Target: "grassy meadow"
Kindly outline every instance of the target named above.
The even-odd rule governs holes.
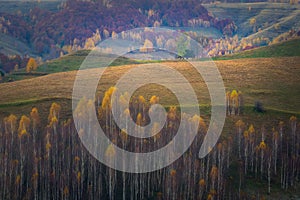
[[[281,58],[265,58],[225,60],[214,61],[222,75],[226,89],[231,90],[236,89],[242,92],[245,100],[245,106],[250,108],[254,106],[254,101],[261,101],[264,106],[268,110],[292,114],[300,114],[300,94],[299,90],[300,86],[299,78],[300,70],[300,57],[283,57]],[[13,82],[0,84],[1,95],[0,102],[0,116],[7,114],[4,110],[16,111],[20,114],[22,106],[41,104],[50,100],[56,101],[69,100],[71,99],[73,83],[76,75],[76,71],[55,73],[34,78]],[[188,62],[180,62],[164,62],[163,64],[171,67],[177,70],[185,76],[191,83],[198,97],[201,106],[206,106],[210,104],[207,88],[200,75],[195,72]],[[125,73],[137,65],[124,65],[126,66],[112,67],[107,68],[99,84],[99,94],[111,86]],[[174,98],[168,98],[173,94],[164,90],[160,90],[150,85],[142,89],[140,93],[150,93],[146,96],[149,100],[151,94],[155,94],[161,98],[161,102],[166,106],[171,106],[174,102]],[[104,70],[102,69],[89,69],[92,77],[93,75],[93,70]],[[205,61],[199,61],[199,63],[205,65]],[[174,79],[174,84],[179,84]],[[70,116],[70,109],[67,115]]]

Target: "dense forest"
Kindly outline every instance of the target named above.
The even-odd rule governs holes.
[[[10,56],[8,56],[4,54],[0,53],[0,69],[7,73],[12,71],[14,70],[18,70],[20,68],[25,68],[27,63],[29,59],[28,57],[22,57],[18,55]]]
[[[63,48],[68,45],[84,47],[87,38],[91,37],[98,31],[100,35],[100,40],[112,36],[113,32],[117,33],[134,28],[141,27],[163,26],[174,27],[178,27],[193,26],[205,27],[209,26],[214,27],[226,34],[232,34],[234,31],[233,21],[228,19],[223,20],[219,20],[211,16],[205,8],[196,0],[182,1],[145,1],[147,0],[139,1],[131,0],[129,1],[67,1],[60,4],[58,11],[50,11],[36,7],[27,12],[22,13],[20,10],[17,14],[5,13],[0,13],[0,32],[14,37],[26,43],[34,49],[38,55],[50,58],[58,57]],[[231,27],[232,30],[227,30]]]
[[[299,183],[300,173],[300,124],[295,116],[285,120],[274,123],[272,129],[257,126],[239,119],[221,139],[205,158],[199,160],[198,155],[199,149],[207,130],[207,122],[200,116],[181,115],[179,109],[175,107],[168,108],[166,123],[160,131],[154,124],[152,131],[157,133],[154,137],[143,139],[134,138],[118,128],[112,119],[111,106],[112,93],[117,90],[112,87],[106,91],[99,104],[83,98],[78,104],[75,114],[80,117],[88,117],[87,111],[96,107],[99,122],[107,135],[115,145],[133,152],[147,152],[161,147],[167,144],[177,132],[181,117],[188,131],[198,127],[198,133],[193,143],[186,153],[170,166],[153,172],[138,174],[134,174],[116,171],[103,165],[90,155],[81,142],[79,136],[88,135],[92,127],[83,125],[78,134],[72,119],[66,120],[61,119],[61,106],[54,102],[50,108],[48,117],[40,116],[37,108],[33,107],[31,112],[19,118],[12,114],[1,121],[0,126],[0,164],[1,168],[0,181],[0,199],[265,199],[268,194],[272,194],[272,185],[278,185],[283,190],[294,188]],[[141,96],[128,97],[127,93],[114,96],[123,118],[131,117],[138,125],[143,126],[149,123],[148,113],[151,105],[159,103],[159,97],[153,96],[148,100]],[[234,90],[227,93],[227,114],[237,117],[242,114],[242,97],[240,92]],[[248,192],[244,190],[245,181],[250,178],[254,181],[260,181],[267,185],[266,190]],[[115,156],[114,146],[110,145],[106,150],[105,155],[108,159]],[[123,102],[130,97],[129,109],[123,111]],[[102,145],[98,140],[93,145]],[[47,125],[42,122],[46,118]],[[186,138],[190,136],[187,130]]]

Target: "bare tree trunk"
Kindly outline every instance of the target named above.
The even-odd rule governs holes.
[[[270,195],[271,191],[271,163],[272,159],[271,158],[271,153],[268,158],[268,192]]]

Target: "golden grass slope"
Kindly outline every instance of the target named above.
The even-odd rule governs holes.
[[[282,110],[296,113],[300,113],[300,57],[291,57],[287,58],[269,58],[241,59],[222,61],[214,61],[221,72],[225,86],[229,90],[236,89],[242,91],[245,99],[245,104],[249,105],[253,105],[255,100],[259,100],[267,107],[278,110]],[[0,109],[6,107],[17,105],[22,103],[40,100],[59,99],[71,99],[73,85],[76,75],[76,71],[57,73],[31,79],[7,83],[0,84]],[[165,62],[162,64],[174,68],[187,77],[196,92],[200,104],[209,104],[209,97],[206,86],[201,78],[190,65],[188,62]],[[125,66],[108,68],[104,73],[104,75],[99,84],[99,91],[103,91],[114,84],[121,76],[136,65],[127,65]],[[149,85],[151,86],[141,88],[139,92],[143,93],[146,97],[155,94],[161,97],[163,104],[167,105],[174,104],[174,99],[171,92],[160,87]],[[101,69],[91,69],[86,73],[94,74],[92,70],[103,70]],[[174,78],[174,84],[179,84]],[[205,62],[200,63],[205,65]]]

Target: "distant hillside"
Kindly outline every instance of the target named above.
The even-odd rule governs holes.
[[[25,54],[30,56],[34,55],[34,53],[27,43],[21,41],[11,36],[1,33],[0,34],[0,53],[2,53],[6,55],[25,55]]]
[[[283,33],[288,31],[292,28],[296,30],[300,28],[300,5],[291,5],[288,3],[280,3],[262,2],[257,3],[230,3],[208,4],[204,4],[204,7],[216,17],[222,19],[232,19],[235,23],[237,27],[237,33],[239,37],[248,37],[250,40],[251,38],[264,37],[273,38]],[[250,25],[250,19],[255,19],[254,23]]]
[[[98,30],[99,38],[104,39],[112,35],[114,32],[119,33],[122,31],[140,27],[158,26],[177,27],[184,27],[191,26],[191,19],[196,27],[213,27],[222,33],[226,27],[226,33],[231,33],[232,20],[224,19],[219,20],[211,16],[205,8],[200,4],[198,0],[191,0],[187,1],[183,0],[174,1],[156,0],[140,0],[138,1],[134,0],[122,1],[118,0],[110,1],[77,1],[69,0],[58,4],[49,4],[48,6],[42,2],[38,4],[33,3],[31,8],[28,11],[28,4],[18,1],[10,2],[8,7],[16,7],[16,9],[0,9],[0,32],[13,37],[25,43],[30,46],[41,56],[47,59],[57,58],[64,47],[70,45],[74,48],[80,47],[84,47],[87,39],[93,36]],[[0,6],[7,7],[6,3],[0,0]],[[60,7],[55,10],[55,5]],[[24,9],[19,8],[23,5]]]
[[[37,7],[48,10],[52,11],[56,11],[59,10],[59,5],[60,5],[62,1],[49,0],[47,1],[24,1],[12,0],[14,1],[6,0],[2,0],[1,3],[2,1],[0,8],[0,12],[4,12],[14,14],[26,13],[30,11],[32,8]]]
[[[296,38],[298,39],[294,39],[276,44],[270,45],[271,46],[262,47],[245,51],[238,53],[230,55],[219,57],[214,58],[214,60],[221,60],[226,59],[226,60],[242,58],[256,58],[281,57],[285,57],[300,56],[300,38]]]

